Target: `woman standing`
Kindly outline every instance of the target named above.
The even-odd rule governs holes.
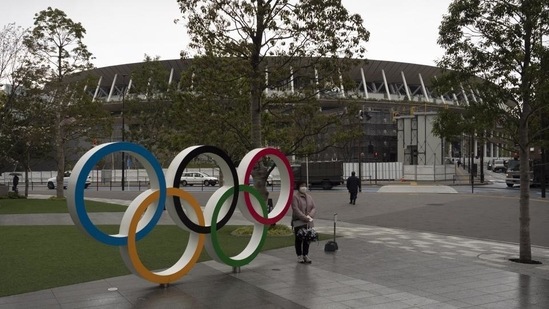
[[[298,263],[307,263],[309,264],[313,261],[308,257],[309,249],[309,241],[300,238],[297,234],[300,229],[314,226],[313,219],[316,213],[316,207],[313,199],[307,192],[307,183],[303,181],[298,184],[298,192],[293,196],[292,205],[292,226],[295,237],[295,247]]]

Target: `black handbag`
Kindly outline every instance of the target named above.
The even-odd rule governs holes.
[[[318,241],[318,234],[314,228],[313,227],[305,226],[307,227],[300,228],[296,233],[297,237],[302,240],[304,241],[313,242]]]

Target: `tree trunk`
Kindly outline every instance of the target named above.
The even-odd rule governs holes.
[[[532,258],[531,253],[530,224],[529,206],[530,176],[528,142],[528,122],[522,119],[519,131],[520,159],[520,216],[519,220],[520,224],[520,240],[519,260],[523,263],[530,263]]]
[[[529,132],[528,117],[530,117],[532,112],[531,99],[531,85],[530,66],[532,58],[532,36],[535,22],[532,15],[527,13],[532,7],[531,1],[525,1],[521,3],[521,11],[525,12],[526,18],[524,22],[524,62],[522,71],[520,84],[522,101],[522,113],[520,114],[519,125],[520,167],[520,242],[519,262],[523,263],[529,263],[532,261],[531,250],[530,227],[529,200],[530,184],[529,145]]]
[[[260,89],[256,89],[257,87],[257,82],[255,82],[256,77],[252,77],[252,85],[250,100],[251,127],[251,140],[252,148],[257,148],[262,146],[261,138],[262,140],[261,133],[261,93]]]
[[[56,194],[57,198],[64,198],[64,170],[65,160],[63,142],[63,136],[64,134],[63,129],[63,125],[60,118],[61,118],[59,113],[57,117],[56,129],[55,127],[56,133],[56,139],[55,143],[56,151],[57,171],[56,182]]]
[[[25,166],[25,184],[24,195],[27,199],[28,198],[29,190],[29,180],[30,162],[30,152],[28,146],[26,149],[25,163],[24,168]]]
[[[259,76],[255,76],[252,80],[251,99],[251,140],[253,148],[258,148],[262,146],[261,138],[261,88]],[[252,171],[252,176],[254,179],[254,186],[264,198],[267,202],[269,194],[266,187],[267,173],[267,168],[261,160]]]
[[[251,124],[251,140],[252,148],[257,148],[262,147],[262,138],[261,129],[262,125],[261,121],[262,105],[261,107],[262,91],[262,82],[259,63],[259,50],[257,50],[257,54],[252,55],[251,64],[252,70],[250,78],[250,102]],[[257,165],[252,172],[252,176],[254,180],[254,187],[263,197],[266,203],[268,200],[269,193],[266,188],[267,172],[267,168],[263,162],[264,161],[259,161]]]

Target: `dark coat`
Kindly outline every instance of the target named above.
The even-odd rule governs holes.
[[[355,193],[359,191],[361,191],[361,182],[359,178],[355,176],[350,176],[347,180],[346,185],[349,192]]]

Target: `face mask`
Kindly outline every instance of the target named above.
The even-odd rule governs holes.
[[[303,186],[299,188],[299,192],[304,193],[302,194],[306,193],[307,189],[307,187]]]

